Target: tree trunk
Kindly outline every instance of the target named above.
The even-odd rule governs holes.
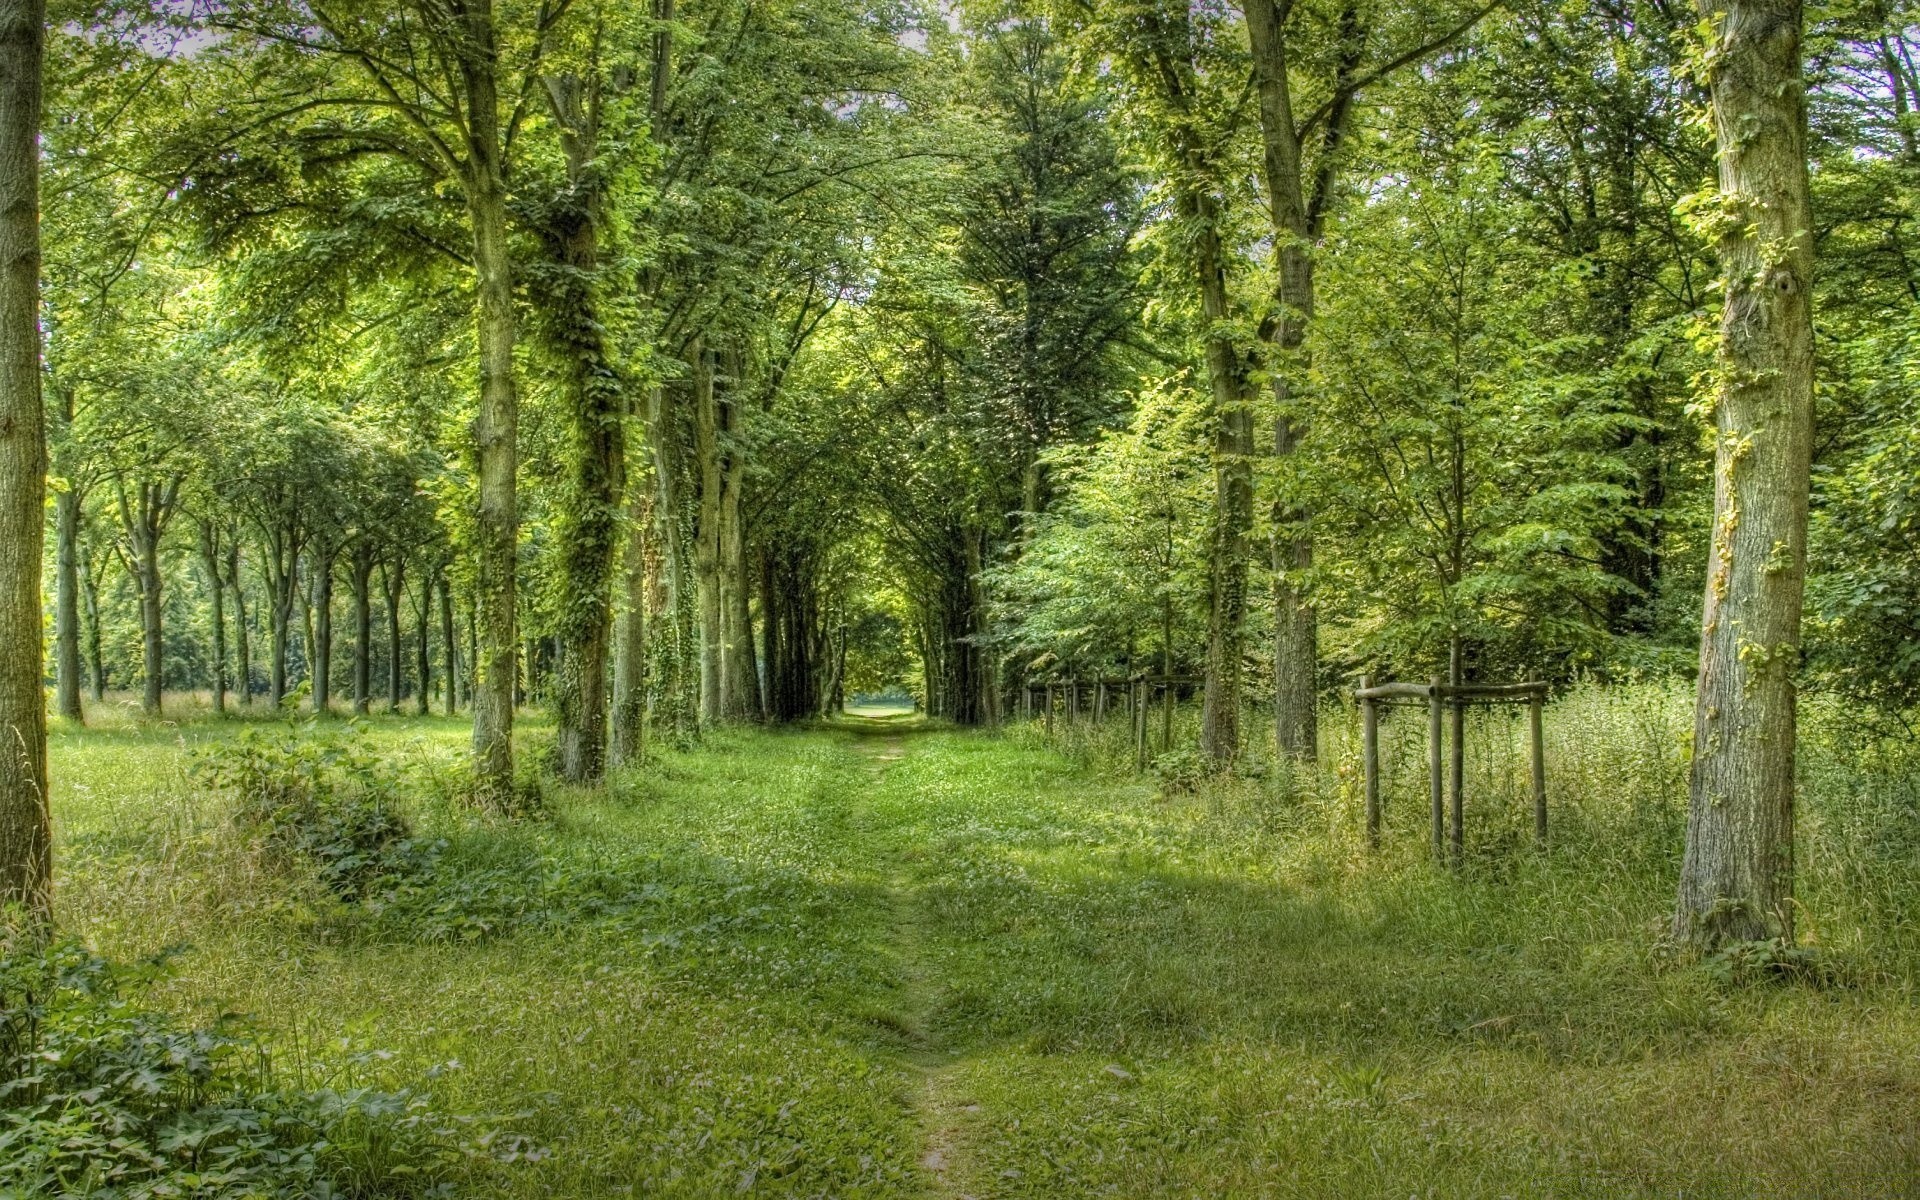
[[[103,702],[106,683],[106,673],[104,661],[102,619],[99,590],[101,581],[94,564],[98,559],[89,560],[83,543],[80,549],[81,557],[81,579],[85,603],[87,654],[91,694],[95,703]]]
[[[143,710],[149,716],[161,716],[164,678],[164,653],[162,593],[163,579],[159,557],[159,535],[156,523],[152,521],[153,505],[148,484],[139,486],[141,497],[129,528],[132,542],[134,575],[138,592],[142,634],[144,687]]]
[[[250,707],[252,703],[251,652],[247,607],[240,566],[241,554],[237,529],[228,546],[227,553],[228,578],[234,599],[235,616],[234,621],[237,666],[236,680],[242,705]]]
[[[81,669],[80,588],[78,558],[82,503],[84,499],[69,479],[56,494],[56,603],[55,607],[57,708],[61,717],[77,723],[84,723],[81,693]]]
[[[1305,375],[1304,341],[1315,301],[1311,247],[1319,232],[1317,211],[1310,213],[1299,134],[1292,108],[1284,14],[1273,0],[1249,0],[1246,13],[1263,142],[1263,165],[1275,253],[1276,313],[1268,333],[1275,352],[1272,381],[1277,410],[1274,432],[1275,457],[1285,465],[1295,455],[1303,433],[1294,412],[1295,381]],[[1317,615],[1305,592],[1303,577],[1311,568],[1313,552],[1304,509],[1286,495],[1289,481],[1283,477],[1273,516],[1275,728],[1277,752],[1311,761],[1317,754]],[[1352,74],[1360,41],[1351,6],[1343,8],[1341,25],[1345,50],[1325,128],[1318,192],[1324,193],[1332,181],[1333,157],[1350,107]]]
[[[721,554],[723,542],[723,487],[718,407],[711,358],[704,346],[697,343],[693,354],[692,368],[695,435],[694,448],[699,491],[695,552],[696,585],[698,593],[700,664],[700,717],[703,724],[713,724],[723,717],[725,688],[724,661],[724,605]]]
[[[615,766],[641,762],[644,756],[647,675],[650,533],[653,520],[652,494],[643,480],[630,480],[626,496],[627,516],[621,568],[623,601],[614,626],[615,655],[611,706],[610,761]]]
[[[433,584],[431,575],[425,571],[416,585],[416,603],[415,607],[416,625],[415,648],[417,687],[415,698],[416,715],[427,716],[431,709],[431,645]]]
[[[402,602],[404,591],[404,559],[395,559],[381,565],[383,592],[386,606],[388,657],[388,713],[399,714],[403,697],[405,650],[402,627]]]
[[[1253,425],[1240,351],[1228,334],[1229,306],[1223,251],[1218,232],[1218,204],[1211,195],[1188,193],[1184,207],[1200,222],[1195,263],[1207,325],[1206,357],[1213,398],[1215,501],[1209,549],[1209,621],[1201,737],[1201,751],[1217,768],[1230,765],[1239,752],[1239,721],[1251,551]]]
[[[372,644],[371,639],[371,579],[374,563],[372,547],[363,541],[355,547],[352,555],[350,581],[354,604],[354,635],[355,641],[353,691],[353,710],[358,715],[366,715],[370,712]]]
[[[443,567],[438,581],[445,684],[445,711],[448,716],[456,715],[459,702],[460,667],[451,581]]]
[[[549,252],[566,267],[549,293],[549,320],[569,364],[565,385],[569,416],[568,500],[557,527],[559,650],[554,681],[560,775],[572,783],[592,783],[605,775],[608,736],[608,684],[614,563],[619,543],[619,513],[625,481],[625,399],[604,340],[595,289],[600,256],[601,184],[593,163],[597,153],[599,100],[577,76],[557,76],[546,79],[549,103],[561,127],[571,200],[548,228]]]
[[[47,450],[40,374],[38,180],[44,10],[42,0],[0,0],[0,643],[8,648],[0,657],[0,907],[21,905],[37,932],[50,926],[52,877],[43,660],[42,573]]]
[[[513,362],[516,330],[497,95],[498,55],[491,0],[469,0],[464,12],[467,27],[459,65],[467,97],[468,155],[467,202],[472,229],[478,301],[477,327],[480,365],[480,405],[472,431],[480,489],[474,537],[475,603],[481,648],[476,667],[472,739],[477,802],[493,810],[507,810],[513,803],[512,739],[518,641],[516,616],[517,520],[517,397]]]
[[[310,600],[312,619],[309,647],[309,664],[312,708],[316,715],[326,716],[330,711],[332,643],[332,596],[334,552],[313,555]]]
[[[199,537],[203,567],[207,577],[209,592],[212,651],[212,675],[211,684],[213,708],[216,714],[225,716],[228,679],[224,596],[225,592],[217,527],[210,520],[199,523]]]
[[[1715,513],[1703,621],[1688,829],[1675,921],[1675,937],[1698,948],[1791,935],[1796,722],[1795,703],[1809,498],[1813,366],[1810,294],[1813,267],[1801,50],[1802,10],[1798,0],[1701,0],[1701,15],[1714,24],[1716,48],[1711,63],[1711,105],[1718,142],[1721,203],[1715,218],[1724,289],[1716,390]]]

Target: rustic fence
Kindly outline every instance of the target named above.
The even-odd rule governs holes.
[[[1548,824],[1543,738],[1543,708],[1549,685],[1536,681],[1505,685],[1448,683],[1437,677],[1427,684],[1391,683],[1375,686],[1365,677],[1354,694],[1361,707],[1366,830],[1369,846],[1379,845],[1381,817],[1378,723],[1382,707],[1425,707],[1428,718],[1428,769],[1431,812],[1431,839],[1436,857],[1447,856],[1456,865],[1462,860],[1464,845],[1464,713],[1470,706],[1523,703],[1528,706],[1530,767],[1536,843],[1546,845]],[[1443,736],[1444,717],[1450,709],[1450,738]]]
[[[1160,753],[1172,748],[1176,688],[1198,686],[1204,681],[1200,676],[1160,675],[1137,675],[1132,677],[1081,679],[1074,678],[1028,681],[1022,688],[1021,713],[1025,720],[1040,719],[1049,735],[1054,732],[1056,716],[1070,727],[1084,720],[1103,725],[1116,702],[1130,718],[1136,772],[1145,769],[1152,752],[1153,713],[1157,707]]]

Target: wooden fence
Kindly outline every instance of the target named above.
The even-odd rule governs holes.
[[[1163,753],[1171,746],[1175,688],[1203,684],[1202,676],[1144,675],[1116,678],[1029,680],[1022,688],[1022,718],[1035,720],[1036,707],[1049,735],[1053,732],[1057,709],[1067,725],[1077,725],[1084,716],[1096,724],[1104,722],[1116,698],[1130,717],[1135,751],[1135,770],[1144,770],[1150,753],[1150,712],[1157,694],[1160,714],[1160,749]]]

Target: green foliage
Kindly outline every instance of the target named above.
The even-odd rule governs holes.
[[[93,1196],[103,1200],[234,1200],[444,1196],[446,1174],[459,1157],[448,1138],[449,1124],[418,1092],[352,1087],[294,1088],[271,1064],[265,1045],[234,1020],[191,1029],[141,1004],[136,994],[156,977],[159,966],[115,967],[74,942],[62,942],[43,953],[0,956],[0,1009],[6,1016],[0,1043],[0,1193],[14,1198]]]
[[[334,730],[308,725],[248,730],[203,750],[196,761],[196,776],[207,786],[225,791],[234,799],[236,821],[271,856],[310,871],[331,894],[346,902],[387,902],[430,870],[437,846],[416,841],[401,808],[402,782],[353,724]]]

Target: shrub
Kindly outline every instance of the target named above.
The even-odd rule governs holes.
[[[237,820],[271,856],[307,865],[331,894],[350,902],[385,897],[409,885],[429,867],[438,847],[417,842],[398,805],[402,790],[399,777],[370,751],[358,726],[323,731],[311,724],[267,734],[255,728],[200,752],[194,770],[203,782],[233,794]]]
[[[210,1027],[186,1028],[133,1002],[127,993],[159,969],[113,966],[70,941],[43,953],[0,955],[0,1197],[85,1196],[106,1200],[187,1196],[202,1200],[337,1196],[408,1197],[444,1194],[443,1175],[459,1155],[422,1095],[365,1088],[300,1090],[283,1085],[262,1045],[231,1018]]]

